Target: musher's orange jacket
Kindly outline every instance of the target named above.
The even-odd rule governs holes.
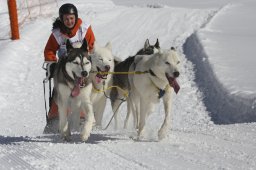
[[[77,21],[77,22],[72,30],[70,35],[61,33],[59,29],[53,29],[53,30],[49,38],[45,47],[44,52],[45,61],[56,61],[58,60],[56,56],[57,51],[59,50],[63,42],[62,43],[64,37],[67,39],[71,39],[76,36],[78,36],[78,33],[81,29],[81,35],[86,39],[88,44],[89,50],[90,52],[93,48],[95,39],[94,34],[92,30],[91,25],[84,23],[82,25],[82,21],[79,17]],[[84,35],[85,33],[85,37]]]

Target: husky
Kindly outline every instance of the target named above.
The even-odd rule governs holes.
[[[165,110],[165,118],[159,131],[158,132],[158,138],[159,140],[163,139],[166,135],[170,124],[170,114],[172,103],[172,95],[173,89],[177,94],[180,88],[180,87],[176,80],[180,73],[179,70],[179,64],[180,62],[179,57],[175,49],[173,47],[169,50],[160,50],[160,52],[153,54],[149,56],[145,55],[139,55],[135,56],[134,63],[130,67],[129,71],[141,71],[146,73],[142,75],[129,75],[129,82],[131,86],[131,98],[133,109],[137,116],[138,126],[138,140],[143,136],[143,131],[146,121],[146,119],[150,113],[154,111],[155,106],[159,103],[161,97],[163,97],[163,101]]]
[[[80,133],[81,140],[86,141],[90,135],[92,128],[94,120],[93,109],[90,97],[92,89],[92,83],[89,77],[89,73],[91,70],[91,63],[89,55],[88,57],[87,43],[85,40],[80,48],[73,48],[68,40],[66,46],[67,50],[67,55],[61,58],[57,64],[54,75],[54,89],[56,93],[54,97],[55,102],[58,106],[59,114],[59,130],[61,135],[64,140],[70,140],[71,131],[70,130],[70,123],[68,120],[68,109],[71,109],[72,116],[80,117],[80,112],[85,112],[85,122]]]
[[[113,86],[117,86],[121,88],[120,89],[114,88],[111,90],[110,96],[112,108],[115,118],[115,129],[117,129],[119,120],[118,115],[118,109],[122,102],[125,100],[127,101],[127,113],[124,125],[124,128],[127,128],[129,118],[131,113],[130,106],[130,101],[128,95],[129,94],[124,93],[124,91],[128,92],[129,91],[129,87],[128,74],[116,74],[114,75],[113,76]],[[134,61],[134,59],[136,55],[150,55],[156,53],[160,50],[160,47],[158,39],[157,39],[155,44],[154,45],[150,45],[149,41],[147,38],[144,44],[144,47],[137,52],[135,56],[133,56],[129,57],[123,61],[115,65],[114,71],[117,72],[128,72],[131,65]],[[135,124],[135,118],[134,120],[134,126]]]
[[[112,74],[108,74],[107,72],[113,72],[115,63],[114,62],[114,57],[112,53],[112,46],[110,42],[109,42],[103,47],[101,47],[97,44],[94,45],[94,49],[91,55],[92,60],[93,59],[97,58],[96,59],[101,62],[103,66],[99,68],[99,64],[94,64],[92,61],[93,65],[92,70],[89,76],[92,81],[93,88],[92,91],[91,96],[91,100],[93,104],[95,120],[96,122],[96,126],[100,128],[102,122],[103,114],[106,104],[107,99],[106,96],[109,96],[110,91],[106,89],[112,85]]]

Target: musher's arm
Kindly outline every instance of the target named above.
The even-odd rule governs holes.
[[[91,27],[90,25],[86,33],[85,38],[87,41],[89,48],[89,52],[91,52],[94,47],[94,45],[95,37]]]
[[[57,62],[57,60],[56,53],[59,48],[59,45],[56,40],[54,36],[52,35],[54,34],[51,34],[45,47],[44,52],[45,61],[48,62]]]

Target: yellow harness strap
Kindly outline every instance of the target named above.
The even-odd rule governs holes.
[[[144,74],[149,72],[147,71],[143,71],[145,72],[139,71],[135,71],[137,72],[96,72],[99,74],[104,74],[102,75],[109,74]]]
[[[93,86],[93,90],[97,93],[104,92],[112,88],[116,88],[122,91],[124,96],[127,98],[129,95],[128,91],[124,90],[118,86],[110,86],[103,90],[98,89]]]

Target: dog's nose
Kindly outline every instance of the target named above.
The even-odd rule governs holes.
[[[176,70],[173,74],[175,78],[180,76],[178,75],[181,74],[177,71]]]
[[[108,65],[105,66],[106,71],[109,71],[110,70],[110,66]]]
[[[84,78],[85,77],[88,75],[88,72],[86,71],[82,71],[81,74]]]

